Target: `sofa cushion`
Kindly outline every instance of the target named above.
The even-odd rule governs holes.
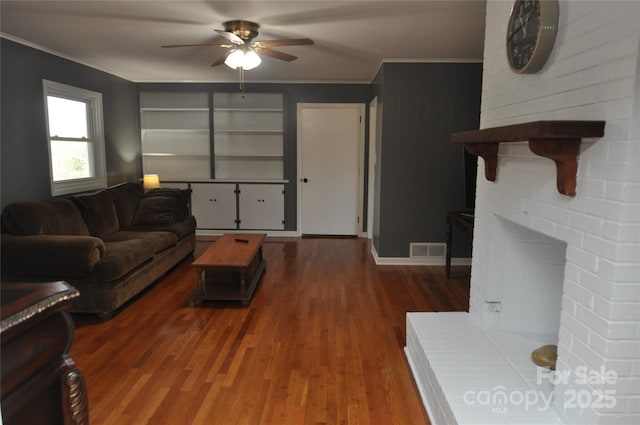
[[[129,182],[110,187],[107,190],[111,195],[113,199],[117,215],[120,228],[127,228],[131,225],[135,216],[136,210],[140,201],[144,196],[144,190],[141,184],[133,182]]]
[[[186,219],[179,222],[174,223],[170,226],[169,226],[161,230],[173,232],[177,235],[179,239],[183,238],[190,234],[195,232],[196,226],[196,220],[194,216],[188,216]]]
[[[119,230],[119,224],[114,202],[110,193],[106,189],[95,193],[84,195],[78,195],[70,197],[77,206],[92,236],[101,237],[105,235]]]
[[[175,233],[163,231],[119,231],[102,237],[104,242],[115,242],[136,239],[142,239],[147,240],[153,243],[155,253],[157,253],[176,245],[178,238]]]
[[[190,190],[186,189],[168,188],[161,188],[148,191],[145,195],[145,198],[162,197],[170,197],[175,199],[175,205],[174,222],[179,222],[187,218],[190,214],[189,206],[190,202]]]
[[[141,239],[131,239],[129,240],[110,242],[105,242],[106,251],[104,257],[96,264],[95,268],[97,279],[102,282],[107,282],[122,277],[150,259],[152,259],[155,251],[153,243],[147,240]]]
[[[133,227],[129,230],[154,231],[161,231],[175,233],[179,240],[190,234],[195,232],[196,226],[196,222],[195,217],[189,216],[184,220],[177,222],[171,224],[167,226],[147,227]]]
[[[5,230],[9,233],[17,235],[76,235],[89,236],[89,231],[76,205],[68,199],[54,198],[43,201],[24,201],[11,203],[4,210],[2,216],[2,223]]]
[[[172,197],[160,196],[154,196],[156,197],[143,198],[140,202],[137,209],[135,217],[132,224],[135,227],[154,227],[171,225],[175,221],[176,209],[176,199]]]

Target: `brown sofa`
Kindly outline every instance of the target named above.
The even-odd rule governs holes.
[[[81,292],[71,311],[81,313],[94,313],[103,319],[110,318],[115,311],[192,253],[195,247],[195,219],[189,212],[189,191],[174,189],[158,189],[145,193],[139,183],[126,183],[93,193],[38,201],[13,202],[6,207],[2,214],[1,261],[2,282],[65,280]]]

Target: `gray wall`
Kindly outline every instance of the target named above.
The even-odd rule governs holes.
[[[376,175],[380,180],[378,192],[379,206],[374,243],[378,255],[382,257],[408,257],[410,242],[444,242],[446,231],[446,214],[448,210],[465,210],[463,146],[450,144],[450,133],[479,128],[482,64],[411,64],[389,63],[383,65],[383,78],[380,74],[374,82],[374,92],[384,104],[381,127],[381,137]],[[468,242],[454,245],[454,256],[470,256],[470,246]]]
[[[98,70],[1,38],[1,95],[0,138],[1,163],[0,175],[1,184],[0,197],[2,208],[12,201],[45,199],[51,196],[48,152],[47,148],[42,80],[46,79],[102,93],[108,185],[139,178],[141,174],[140,145],[140,135],[136,86],[131,82]]]

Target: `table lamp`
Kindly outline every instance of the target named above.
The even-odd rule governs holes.
[[[143,178],[143,188],[146,190],[155,189],[160,187],[160,183],[158,174],[145,174]]]

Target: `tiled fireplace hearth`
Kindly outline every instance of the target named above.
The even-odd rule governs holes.
[[[555,375],[535,365],[531,359],[531,352],[542,345],[558,343],[562,307],[561,303],[565,268],[567,244],[493,214],[491,218],[488,252],[492,259],[487,270],[488,279],[483,304],[471,313],[409,313],[407,320],[407,356],[415,374],[423,374],[417,380],[434,424],[499,424],[522,423],[557,424],[565,423],[553,408]]]
[[[469,313],[408,313],[406,355],[433,425],[478,424],[640,424],[640,24],[640,2],[559,1],[559,30],[552,55],[542,71],[534,75],[512,74],[505,61],[504,36],[512,1],[487,2],[481,129],[546,120],[606,120],[605,136],[581,140],[574,197],[558,192],[556,165],[550,159],[536,156],[525,141],[500,145],[497,160],[497,177],[493,183],[484,178],[484,160],[479,161]],[[554,374],[533,364],[530,352],[544,344],[558,344],[558,364]]]

